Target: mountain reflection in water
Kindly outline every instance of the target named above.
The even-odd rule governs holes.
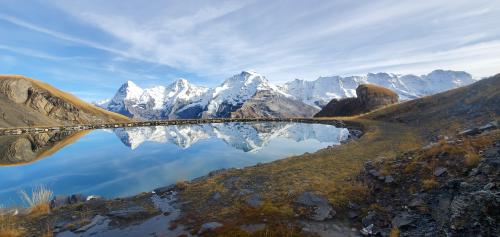
[[[314,151],[332,145],[337,145],[349,137],[349,131],[344,128],[337,128],[331,125],[273,122],[260,122],[258,123],[232,123],[120,128],[112,130],[97,130],[72,133],[59,133],[11,136],[0,136],[0,204],[6,205],[19,204],[19,190],[29,190],[36,185],[45,185],[52,189],[56,195],[66,195],[78,193],[99,195],[111,198],[132,195],[164,186],[183,180],[188,180],[205,175],[212,171],[225,168],[240,168]]]
[[[114,132],[126,146],[135,149],[145,142],[171,143],[185,149],[200,141],[212,138],[216,138],[222,140],[229,145],[235,148],[246,152],[253,151],[257,151],[266,145],[271,140],[278,137],[291,139],[297,142],[309,139],[314,139],[320,142],[330,142],[334,145],[338,145],[341,141],[346,139],[349,135],[348,130],[344,128],[340,129],[333,126],[318,124],[288,123],[277,122],[275,123],[223,123],[207,124],[166,126],[123,128],[113,129]]]

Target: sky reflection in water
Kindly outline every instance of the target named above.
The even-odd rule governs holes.
[[[227,124],[216,124],[123,128],[112,130],[95,130],[73,144],[65,147],[51,156],[27,165],[0,167],[0,203],[7,206],[20,203],[19,190],[30,190],[33,186],[43,184],[52,189],[56,195],[67,195],[76,193],[100,195],[106,197],[119,197],[128,196],[184,180],[188,180],[205,175],[214,170],[235,167],[240,168],[317,150],[330,145],[335,145],[348,138],[348,130],[329,125],[290,123],[231,123]]]

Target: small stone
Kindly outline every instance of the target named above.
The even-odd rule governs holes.
[[[248,189],[241,189],[239,192],[240,195],[245,195],[253,193],[253,191]]]
[[[259,231],[264,230],[266,226],[264,223],[260,223],[256,224],[249,224],[240,226],[241,229],[247,232],[252,233]]]
[[[480,171],[476,168],[474,168],[474,170],[473,168],[469,174],[469,176],[474,176],[478,174],[479,172]]]
[[[355,210],[361,209],[360,208],[360,206],[356,203],[349,201],[348,206],[348,208]]]
[[[348,213],[347,213],[349,218],[352,219],[354,219],[358,217],[359,215],[360,214],[354,211],[348,211]]]
[[[495,183],[491,183],[493,182],[487,184],[482,188],[485,190],[490,190],[495,187]]]
[[[295,199],[295,203],[309,207],[313,207],[313,214],[312,212],[310,216],[307,217],[309,218],[316,221],[322,221],[328,218],[329,218],[333,217],[336,213],[330,205],[327,199],[310,192],[303,192]]]
[[[261,198],[259,194],[254,194],[250,196],[246,201],[246,203],[250,206],[255,208],[256,207],[260,206],[262,203],[262,202]]]
[[[86,197],[84,195],[80,194],[74,194],[69,197],[68,202],[69,204],[73,204],[86,201]]]
[[[397,216],[393,218],[392,223],[392,225],[398,227],[398,228],[406,226],[410,224],[414,221],[412,217],[406,212],[404,212],[397,215]]]
[[[460,185],[460,189],[466,189],[470,187],[471,185],[469,183],[465,182],[461,182]]]
[[[87,197],[86,200],[86,201],[97,200],[101,199],[103,198],[97,195],[91,195]]]
[[[364,227],[365,225],[365,227],[373,224],[374,222],[376,213],[373,211],[372,211],[368,213],[368,215],[363,218],[362,219],[362,223]]]
[[[423,200],[421,198],[417,197],[410,201],[409,205],[408,205],[410,208],[414,208],[419,207],[423,205]]]
[[[377,170],[373,169],[371,169],[370,171],[369,169],[369,174],[375,177],[378,177],[379,176],[379,172]]]
[[[141,216],[146,216],[149,214],[147,210],[146,211],[143,207],[137,206],[131,206],[133,207],[128,207],[123,209],[112,211],[109,214],[109,216],[111,216],[123,219],[134,219]]]
[[[103,216],[99,215],[97,215],[92,219],[91,223],[88,224],[79,228],[80,229],[75,230],[75,233],[80,233],[85,232],[93,227],[97,225],[100,225],[104,223],[104,222],[107,218]]]
[[[438,177],[441,176],[447,172],[447,169],[443,167],[438,167],[434,172],[434,176]]]
[[[202,224],[198,233],[199,234],[200,234],[204,233],[208,231],[212,231],[218,228],[223,226],[224,225],[218,222],[210,222]]]
[[[374,225],[372,224],[368,225],[368,226],[364,228],[360,231],[362,235],[367,236],[368,236],[372,234]]]
[[[393,177],[389,175],[390,176],[386,176],[385,179],[385,183],[393,183],[394,182],[394,178]]]
[[[216,192],[212,195],[212,199],[217,201],[218,200],[221,198],[221,193],[220,192]]]

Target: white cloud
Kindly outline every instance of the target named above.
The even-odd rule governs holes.
[[[6,20],[14,24],[64,40],[106,51],[127,59],[135,59],[165,65],[207,77],[225,77],[252,67],[275,81],[285,81],[295,78],[313,79],[321,75],[346,74],[362,74],[372,71],[387,71],[399,73],[426,73],[436,68],[466,70],[477,76],[484,76],[496,73],[498,63],[500,32],[496,18],[500,12],[500,2],[483,0],[469,1],[462,0],[434,1],[348,1],[344,0],[328,1],[205,1],[196,3],[172,1],[152,1],[146,5],[141,1],[79,1],[59,1],[55,6],[82,22],[110,35],[117,42],[101,42],[73,37],[70,31],[65,33],[53,31],[12,17],[0,15],[0,19]]]

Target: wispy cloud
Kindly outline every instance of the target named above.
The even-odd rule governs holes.
[[[28,48],[19,47],[4,45],[0,44],[0,50],[4,50],[20,54],[27,56],[34,57],[42,59],[54,60],[56,61],[63,60],[67,60],[80,59],[83,57],[66,57],[58,56],[46,53],[42,51],[32,49]]]
[[[318,76],[360,74],[377,71],[422,74],[437,68],[469,71],[476,76],[487,76],[497,72],[500,52],[500,30],[497,17],[500,12],[500,2],[484,0],[407,1],[391,0],[368,1],[328,0],[294,1],[279,0],[275,1],[254,0],[242,1],[205,1],[201,2],[157,1],[153,0],[146,4],[139,0],[119,1],[66,1],[59,0],[51,2],[51,7],[72,20],[67,27],[55,27],[48,21],[35,23],[20,15],[0,12],[0,19],[25,29],[76,45],[100,50],[110,54],[106,56],[98,55],[96,61],[79,66],[95,72],[100,71],[117,75],[115,81],[137,77],[148,78],[155,81],[188,74],[206,83],[219,82],[226,77],[243,70],[252,68],[266,75],[271,81],[282,82],[295,78],[314,79]],[[0,39],[0,43],[10,46],[2,49],[46,59],[58,59],[57,53],[33,46],[14,48]],[[87,34],[81,34],[80,28],[91,29]],[[105,40],[95,35],[106,35]],[[146,67],[155,70],[142,70]]]
[[[75,37],[71,36],[71,35],[56,31],[24,21],[18,18],[6,15],[0,14],[0,20],[3,20],[24,28],[25,28],[41,33],[54,37],[58,39],[67,41],[75,43],[81,45],[91,47],[97,49],[103,50],[108,52],[124,56],[125,58],[130,56],[125,52],[114,49],[113,48],[104,46],[95,42]]]
[[[364,70],[397,68],[401,65],[418,64],[426,64],[421,68],[411,67],[418,72],[431,70],[435,67],[457,66],[454,62],[461,45],[451,48],[457,41],[481,30],[489,30],[492,26],[492,14],[499,11],[499,4],[490,4],[468,3],[464,1],[428,1],[420,3],[397,1],[364,1],[356,3],[341,1],[320,1],[306,6],[296,2],[282,1],[271,3],[257,1],[238,5],[219,2],[193,9],[187,4],[177,4],[174,8],[188,9],[184,15],[172,14],[166,7],[150,12],[150,17],[146,18],[127,11],[117,11],[113,8],[82,4],[61,4],[62,8],[82,21],[89,23],[125,42],[130,44],[129,52],[137,57],[149,59],[158,63],[207,75],[228,75],[246,68],[255,68],[278,80],[288,80],[294,72],[297,76],[313,77],[321,73],[360,73]],[[372,62],[366,62],[362,65],[344,65],[340,60],[353,61],[358,58],[371,58]],[[412,41],[414,45],[402,45],[396,41]],[[491,67],[490,58],[486,57],[482,61]],[[434,48],[422,49],[423,45],[433,44]],[[397,55],[399,59],[394,59],[391,55]],[[438,53],[435,48],[443,48]],[[362,53],[357,48],[365,49]],[[467,69],[473,67],[466,67],[457,69]],[[336,68],[342,64],[344,68]],[[497,37],[499,32],[493,32]]]

